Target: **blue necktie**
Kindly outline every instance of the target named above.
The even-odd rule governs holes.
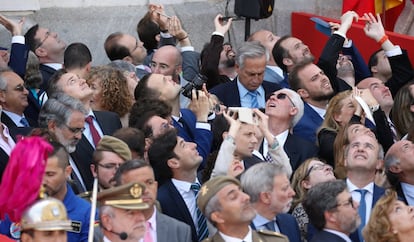
[[[26,118],[24,117],[22,117],[20,121],[21,124],[25,127],[30,127],[30,126]]]
[[[249,91],[248,94],[250,96],[251,100],[251,108],[259,108],[259,106],[257,98],[257,91]]]
[[[263,226],[268,230],[272,231],[276,231],[275,228],[275,224],[274,224],[275,222],[276,221],[272,220],[268,222]]]
[[[366,207],[365,196],[368,191],[364,189],[358,189],[354,191],[356,191],[360,193],[361,195],[358,211],[359,214],[361,219],[361,223],[358,229],[358,233],[360,241],[361,242],[365,241],[364,240],[362,234],[362,229],[364,228],[366,219]]]
[[[198,226],[197,233],[199,241],[201,241],[204,239],[208,237],[208,233],[207,222],[205,217],[197,206],[197,222]],[[201,187],[200,184],[197,183],[193,183],[190,188],[194,193],[196,197],[196,199],[197,201],[198,193]]]

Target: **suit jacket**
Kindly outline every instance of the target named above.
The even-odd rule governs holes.
[[[49,80],[51,77],[57,70],[54,69],[46,65],[42,64],[39,65],[39,70],[40,70],[42,77],[42,81],[43,79],[41,86],[40,84],[40,88],[42,91],[46,91],[49,85]]]
[[[216,95],[223,104],[228,107],[240,107],[241,105],[240,97],[236,79],[235,81],[225,83],[218,85],[212,89],[211,88],[211,93]],[[279,85],[274,83],[266,82],[268,81],[263,81],[262,86],[265,92],[265,97],[269,96],[272,93],[277,90],[281,89]]]
[[[178,136],[182,137],[185,141],[189,142],[193,142],[197,144],[197,150],[202,157],[203,157],[203,161],[199,168],[200,169],[204,168],[207,158],[210,153],[213,138],[211,130],[196,128],[196,118],[192,111],[188,109],[180,109],[183,121],[185,125],[179,123],[173,119],[173,123],[174,127],[178,130]]]
[[[286,141],[284,145],[284,149],[290,159],[290,163],[292,167],[293,173],[306,159],[317,156],[318,148],[315,144],[308,141],[294,134],[289,133]]]
[[[401,87],[414,78],[413,69],[406,50],[402,50],[402,54],[401,55],[393,56],[388,58],[391,68],[392,72],[392,76],[384,85],[388,86],[394,98],[396,94]]]
[[[295,218],[291,215],[286,213],[284,213],[276,215],[276,222],[281,234],[286,235],[289,240],[289,242],[301,242],[301,236],[300,232],[299,227]],[[252,229],[256,230],[255,226],[254,225],[252,221],[251,225]]]
[[[164,184],[159,187],[158,191],[157,200],[159,201],[163,213],[187,224],[191,227],[192,237],[192,241],[196,242],[198,241],[196,228],[193,221],[192,217],[181,195],[174,185],[171,180],[167,180]]]
[[[8,115],[4,112],[2,112],[1,115],[1,122],[7,126],[10,129],[18,128],[18,127]],[[37,121],[34,120],[28,117],[26,117],[26,118],[29,123],[30,127],[37,127]]]
[[[283,76],[281,76],[270,68],[268,67],[270,66],[266,66],[264,78],[263,78],[265,81],[278,84],[282,86],[281,83],[284,81],[285,77]]]
[[[26,71],[26,64],[28,59],[28,55],[29,49],[27,45],[19,43],[12,43],[10,54],[10,59],[8,64],[11,69],[23,79]]]
[[[323,121],[322,117],[305,102],[304,103],[304,113],[302,117],[296,125],[293,130],[293,134],[297,135],[306,140],[310,141],[311,143],[316,144],[316,132],[318,128],[322,125]]]
[[[255,242],[289,242],[288,238],[280,234],[275,232],[265,231],[254,231],[253,229],[252,234],[252,241]],[[202,241],[205,242],[225,242],[224,240],[219,233],[218,231],[213,237],[210,237]]]
[[[346,241],[337,235],[329,232],[327,231],[321,230],[316,233],[310,241],[311,242],[346,242]]]
[[[6,167],[8,163],[9,157],[9,156],[1,147],[0,150],[0,182],[2,179],[2,177]]]
[[[385,191],[385,189],[374,184],[373,197],[372,208],[373,208],[378,200],[384,195]],[[350,234],[350,238],[351,238],[353,242],[361,242],[363,241],[359,241],[358,230],[357,230]]]
[[[187,242],[191,242],[191,228],[189,225],[168,216],[157,211],[156,214],[157,242],[167,242],[174,241]]]
[[[86,137],[82,133],[82,137],[78,144],[77,144],[75,152],[71,153],[71,156],[76,165],[79,170],[86,187],[88,191],[92,190],[93,180],[93,176],[90,169],[90,165],[92,164],[92,156],[94,151],[94,147],[90,144]],[[96,120],[100,126],[104,135],[112,135],[114,132],[122,127],[120,120],[118,115],[112,112],[102,111],[94,111],[94,113]]]

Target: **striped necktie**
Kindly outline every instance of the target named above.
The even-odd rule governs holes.
[[[257,98],[257,93],[258,95],[257,91],[249,91],[248,94],[250,96],[251,100],[251,108],[259,108],[259,106]]]
[[[198,226],[197,233],[199,241],[201,241],[206,238],[208,237],[208,233],[207,222],[205,217],[197,206],[197,224]],[[196,197],[196,199],[197,201],[198,193],[201,187],[200,184],[196,183],[193,183],[190,188],[194,193]]]

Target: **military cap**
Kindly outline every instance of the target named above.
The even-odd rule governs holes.
[[[206,208],[207,204],[211,198],[225,186],[230,184],[234,184],[240,187],[240,182],[236,179],[232,177],[228,176],[217,176],[204,183],[199,192],[198,195],[197,203],[200,210],[204,213]]]
[[[70,230],[72,229],[71,222],[67,217],[67,213],[64,204],[60,201],[54,198],[45,198],[37,201],[26,210],[22,217],[21,222],[21,230],[23,231],[32,229],[42,231]]]
[[[123,141],[119,139],[112,136],[104,135],[97,145],[96,150],[99,151],[109,151],[115,153],[120,156],[123,160],[131,160],[132,158],[131,152],[127,144]]]
[[[150,206],[146,203],[144,203],[141,197],[145,189],[144,185],[140,183],[129,183],[124,185],[118,186],[104,190],[98,193],[97,198],[97,202],[98,200],[100,206],[104,206],[104,205],[116,207],[117,208],[135,210],[141,210],[146,209]]]

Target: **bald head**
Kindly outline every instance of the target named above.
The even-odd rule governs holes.
[[[166,45],[158,49],[154,54],[152,60],[150,64],[152,73],[172,76],[173,80],[179,84],[179,75],[182,69],[182,59],[180,51],[174,46],[170,45]]]

